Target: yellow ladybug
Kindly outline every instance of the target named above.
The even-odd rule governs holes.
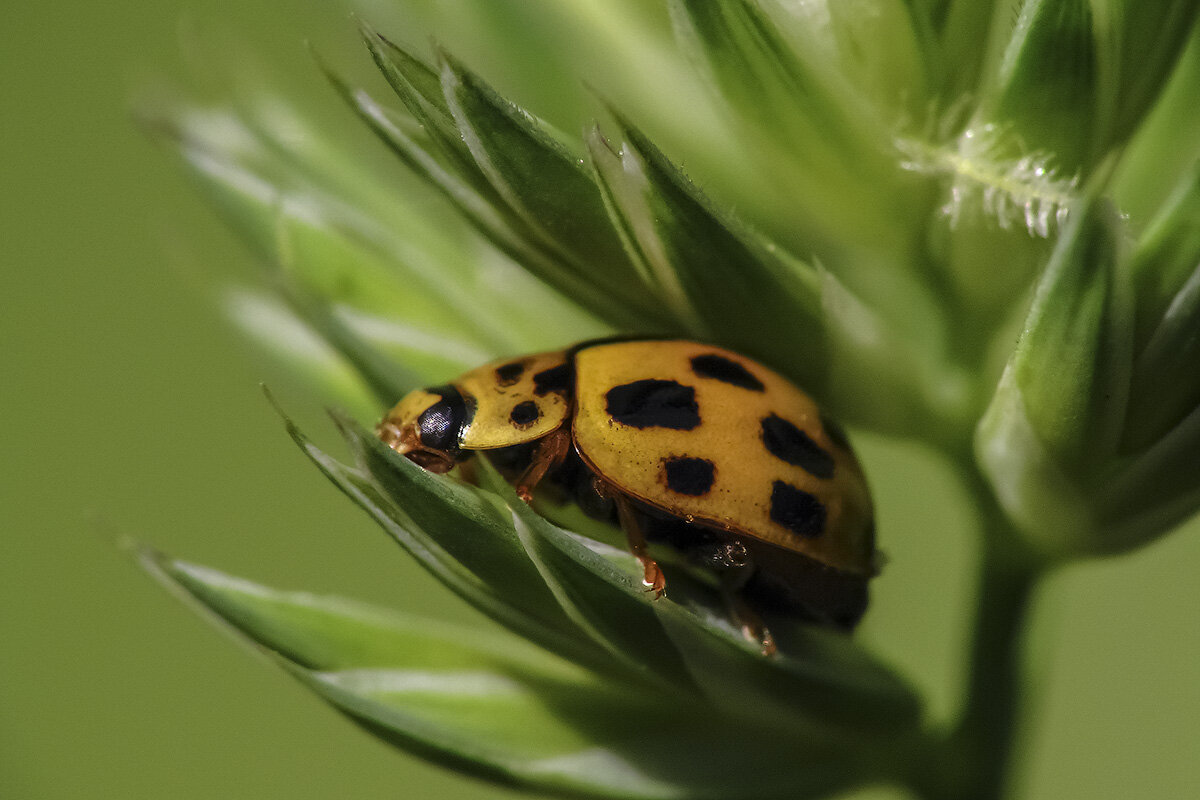
[[[528,502],[542,479],[571,495],[589,515],[618,522],[644,568],[645,584],[661,595],[666,585],[661,568],[647,551],[647,542],[664,542],[717,573],[739,624],[770,653],[775,645],[753,608],[786,613],[845,630],[852,629],[866,609],[868,580],[876,573],[872,503],[861,468],[842,432],[822,415],[813,400],[781,376],[742,355],[710,345],[680,340],[601,340],[559,351],[501,360],[468,372],[450,384],[414,391],[401,400],[376,428],[383,442],[426,469],[441,473],[481,450],[515,483],[517,493]]]

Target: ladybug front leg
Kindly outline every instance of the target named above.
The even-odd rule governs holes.
[[[515,490],[519,497],[527,503],[532,503],[533,490],[549,471],[561,463],[567,454],[570,443],[570,436],[564,429],[560,428],[542,439],[535,450],[530,464],[523,472],[515,485]]]

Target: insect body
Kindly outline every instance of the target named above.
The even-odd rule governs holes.
[[[754,608],[784,612],[843,629],[852,629],[866,608],[868,579],[876,573],[872,506],[862,471],[842,432],[822,416],[815,403],[787,380],[744,356],[713,346],[678,340],[607,341],[582,344],[567,350],[498,361],[468,372],[449,385],[414,391],[403,399],[378,426],[378,435],[394,449],[431,471],[445,472],[478,450],[513,477],[517,491],[527,502],[542,479],[573,495],[587,513],[619,522],[645,571],[645,583],[661,595],[666,584],[661,569],[647,551],[646,541],[664,541],[717,572],[739,622],[769,650],[774,647]]]

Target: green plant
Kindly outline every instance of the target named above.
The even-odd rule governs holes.
[[[430,475],[390,451],[348,416],[336,420],[355,458],[344,465],[317,448],[289,421],[289,433],[317,466],[418,560],[465,600],[539,647],[444,632],[441,625],[311,596],[276,592],[147,552],[146,567],[258,644],[321,697],[385,740],[466,771],[532,789],[598,797],[815,797],[870,782],[895,782],[926,798],[997,798],[1006,794],[1021,685],[1019,654],[1032,591],[1052,569],[1077,559],[1131,551],[1166,534],[1200,507],[1200,93],[1200,7],[1191,2],[1082,0],[808,3],[669,0],[670,24],[694,71],[690,78],[661,37],[662,9],[638,3],[581,3],[554,11],[527,4],[463,3],[484,18],[541,22],[541,14],[612,32],[613,61],[657,69],[640,94],[620,85],[595,103],[603,121],[577,139],[516,107],[440,47],[428,61],[363,26],[363,39],[394,96],[389,105],[324,68],[338,95],[408,168],[443,196],[398,193],[371,165],[262,97],[240,110],[179,105],[156,116],[200,182],[264,257],[286,309],[256,294],[236,293],[230,307],[371,419],[413,386],[440,382],[493,356],[547,349],[609,331],[681,335],[731,346],[789,375],[855,428],[927,442],[952,462],[973,500],[984,536],[966,707],[947,729],[922,724],[920,699],[907,683],[845,636],[779,622],[780,656],[765,659],[731,627],[703,582],[672,574],[669,596],[654,602],[642,591],[637,563],[620,550],[568,530],[579,521],[560,508],[534,513],[484,464],[476,486]],[[296,328],[263,322],[297,318],[326,348],[299,348]],[[518,64],[518,41],[495,44]],[[652,139],[633,121],[641,116],[659,129]]]

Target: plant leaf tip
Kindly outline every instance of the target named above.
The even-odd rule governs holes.
[[[122,542],[122,546],[138,566],[155,581],[172,593],[186,600],[191,598],[191,595],[172,573],[178,562],[166,553],[147,543],[128,537]]]
[[[303,447],[308,445],[307,439],[283,407],[273,392],[265,382],[261,382],[259,385],[264,396],[271,407],[282,420],[289,435],[299,444]]]

